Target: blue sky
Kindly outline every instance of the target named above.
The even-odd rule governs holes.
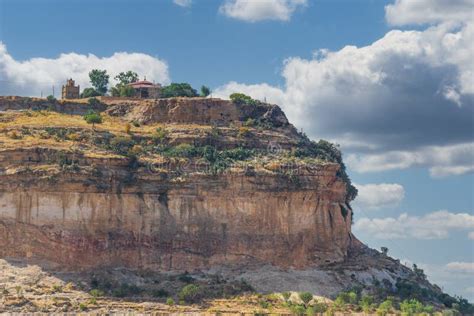
[[[38,95],[51,93],[51,85],[58,87],[70,75],[86,87],[88,67],[104,67],[113,75],[120,71],[132,69],[152,80],[167,82],[189,82],[196,87],[205,84],[213,88],[215,96],[226,97],[232,92],[240,91],[281,105],[293,123],[314,138],[326,138],[341,144],[351,177],[362,193],[355,203],[355,234],[372,247],[388,246],[392,255],[405,261],[414,262],[425,268],[430,278],[451,293],[474,299],[474,225],[473,204],[474,180],[473,109],[474,105],[473,4],[471,0],[442,1],[438,0],[345,0],[258,0],[249,5],[242,0],[216,0],[52,1],[0,0],[0,94]]]

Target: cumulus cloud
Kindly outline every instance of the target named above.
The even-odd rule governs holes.
[[[136,72],[141,76],[146,76],[148,80],[154,80],[161,83],[167,83],[170,81],[167,63],[160,59],[146,54],[138,53],[134,53],[118,52],[109,57],[99,57],[92,54],[85,55],[73,53],[62,54],[55,58],[33,58],[22,61],[14,59],[8,52],[6,45],[0,42],[0,80],[2,84],[0,86],[0,94],[15,94],[22,95],[39,96],[42,90],[45,94],[50,94],[53,84],[59,92],[61,85],[65,83],[66,79],[72,77],[83,88],[90,85],[88,75],[89,71],[96,68],[101,69],[106,69],[112,78],[121,71],[131,70]]]
[[[173,0],[173,3],[181,7],[187,8],[191,7],[192,3],[192,0]]]
[[[402,169],[413,167],[429,167],[430,174],[434,177],[441,177],[451,175],[457,175],[470,172],[474,172],[474,143],[467,143],[448,146],[430,146],[424,147],[411,151],[391,151],[373,154],[349,154],[346,160],[349,167],[353,170],[359,172],[376,172],[385,170]]]
[[[354,207],[366,210],[374,210],[387,207],[391,207],[396,206],[403,200],[405,193],[404,187],[399,184],[379,183],[381,184],[354,184],[358,190],[358,195],[353,204]]]
[[[446,21],[454,22],[465,21],[473,18],[474,0],[396,0],[394,4],[390,4],[385,7],[386,20],[392,25],[421,24],[427,23],[448,22]]]
[[[215,89],[215,93],[225,96],[233,92],[241,91],[259,99],[265,96],[267,101],[281,104],[290,120],[312,137],[325,138],[342,144],[345,152],[358,153],[361,161],[368,157],[389,160],[405,158],[400,162],[379,165],[382,170],[422,165],[431,167],[433,175],[459,174],[472,171],[472,155],[474,104],[474,58],[472,48],[474,40],[474,22],[460,25],[444,24],[430,27],[422,31],[390,31],[382,38],[365,47],[347,46],[338,51],[318,50],[311,59],[293,57],[286,59],[282,73],[285,80],[284,87],[275,87],[264,83],[249,85],[232,82]],[[449,149],[448,157],[432,153],[438,149]],[[463,156],[466,152],[470,160],[469,164]],[[381,158],[382,153],[390,155]]]
[[[451,262],[446,265],[447,270],[454,271],[466,273],[474,273],[474,262]]]
[[[474,216],[467,213],[452,213],[446,210],[442,210],[427,214],[421,217],[415,216],[411,216],[406,213],[401,214],[398,218],[386,217],[388,218],[374,218],[376,219],[363,218],[357,221],[354,226],[354,231],[364,232],[369,234],[378,239],[405,239],[409,238],[418,239],[443,239],[448,238],[451,231],[459,231],[472,230],[474,227]]]
[[[266,20],[272,20],[289,21],[296,8],[303,7],[307,4],[307,0],[257,0],[259,1],[251,0],[226,0],[219,8],[220,13],[232,18],[248,22],[256,22]]]

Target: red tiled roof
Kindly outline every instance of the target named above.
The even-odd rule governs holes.
[[[138,81],[128,84],[131,86],[136,86],[140,85],[140,86],[144,85],[142,86],[152,86],[153,84],[154,83],[144,80],[140,81]]]

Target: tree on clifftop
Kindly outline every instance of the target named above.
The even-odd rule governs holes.
[[[129,70],[130,71],[125,72],[121,72],[116,76],[113,78],[119,82],[117,85],[125,85],[138,81],[139,78],[137,73]]]
[[[197,90],[193,89],[191,85],[187,83],[171,83],[171,84],[162,88],[161,93],[161,98],[182,97],[197,97],[198,95]]]
[[[137,73],[132,71],[129,71],[125,72],[121,72],[116,76],[114,77],[118,82],[115,86],[110,89],[110,92],[112,96],[121,97],[132,97],[135,93],[135,89],[134,91],[133,87],[128,86],[128,84],[138,81],[138,77],[139,78]]]
[[[103,95],[107,92],[107,88],[109,81],[109,76],[106,71],[107,70],[103,70],[93,69],[89,74],[90,82],[97,92]]]
[[[204,85],[201,87],[201,91],[200,96],[205,97],[209,96],[211,93],[211,92],[210,88]]]

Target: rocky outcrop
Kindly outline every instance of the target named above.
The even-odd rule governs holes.
[[[291,127],[283,111],[276,105],[262,104],[251,106],[240,104],[235,104],[230,101],[214,98],[205,98],[197,97],[195,98],[179,98],[148,100],[139,102],[135,101],[123,101],[118,102],[112,99],[102,98],[102,101],[111,105],[106,112],[110,115],[123,117],[129,120],[146,124],[153,123],[182,124],[213,125],[226,126],[232,123],[237,124],[250,118],[257,119],[276,127]]]
[[[263,262],[282,267],[302,267],[340,261],[345,258],[350,240],[350,213],[345,212],[345,185],[336,176],[339,165],[329,164],[300,176],[298,184],[288,184],[288,179],[280,176],[264,174],[247,175],[242,172],[230,172],[225,175],[213,176],[196,174],[183,181],[169,181],[154,173],[138,172],[132,184],[124,184],[125,179],[120,177],[120,167],[111,174],[103,173],[103,179],[91,179],[89,174],[66,173],[48,178],[26,172],[0,175],[0,256],[31,257],[49,260],[71,268],[102,266],[110,265],[161,270],[191,270],[219,265],[252,262]]]
[[[0,257],[22,257],[51,261],[66,269],[88,268],[100,266],[117,266],[158,270],[191,270],[231,264],[263,263],[285,268],[301,268],[343,261],[346,257],[351,238],[351,211],[347,203],[346,185],[338,163],[309,158],[305,160],[290,155],[301,139],[278,106],[265,104],[239,105],[221,99],[187,98],[143,100],[102,98],[100,102],[108,121],[112,123],[137,121],[144,125],[171,123],[174,127],[158,140],[145,129],[136,128],[134,132],[120,132],[109,122],[110,130],[81,125],[70,116],[58,117],[46,127],[34,125],[33,113],[16,114],[5,118],[4,131],[8,136],[0,139],[6,145],[0,151]],[[10,98],[3,98],[0,103],[3,108],[18,110],[21,104],[26,103],[25,109],[33,109],[47,101]],[[187,159],[180,156],[166,158],[170,150],[184,143],[201,150],[201,156]],[[217,150],[237,149],[228,157],[216,162]],[[18,126],[14,121],[25,115],[32,126]],[[243,150],[251,150],[252,158],[240,158]],[[257,126],[248,125],[238,130],[249,117]],[[89,103],[79,100],[78,112]],[[70,103],[59,103],[63,107],[75,107]],[[211,126],[220,126],[213,136]],[[228,165],[231,159],[237,159],[239,163]],[[213,170],[209,170],[209,162],[215,163]],[[190,131],[186,124],[193,124]]]

